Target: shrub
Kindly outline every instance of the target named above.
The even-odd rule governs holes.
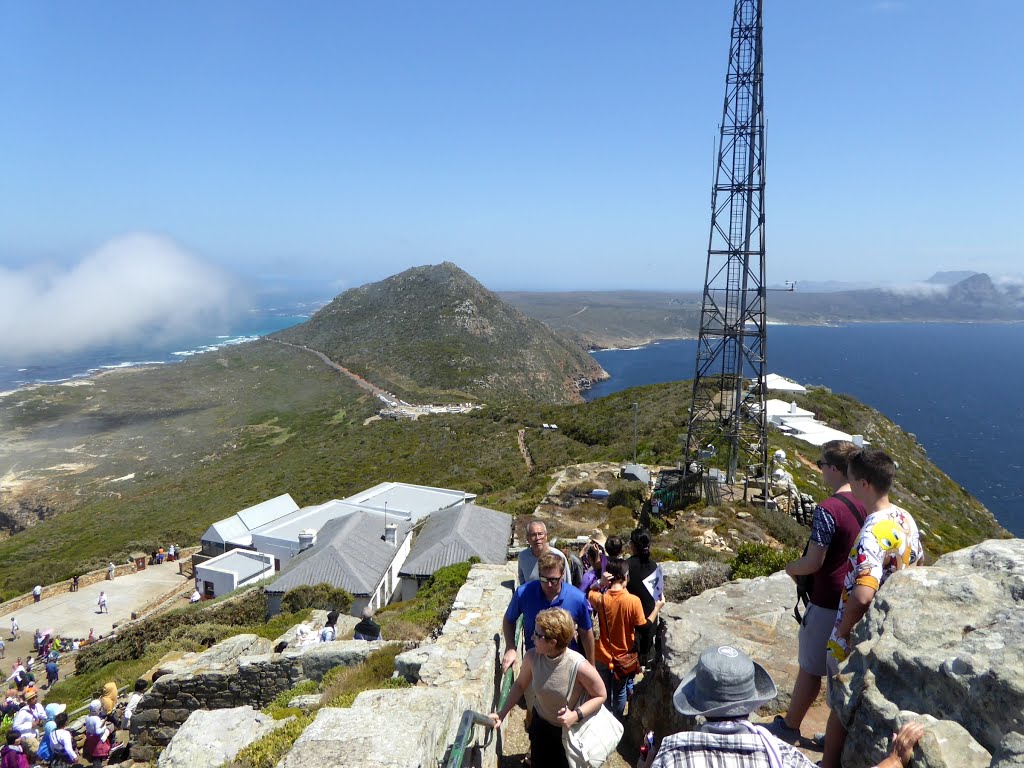
[[[263,712],[277,719],[283,719],[290,715],[299,714],[300,710],[288,706],[291,700],[297,696],[317,693],[319,686],[316,681],[304,680],[296,684],[293,688],[281,692],[271,703],[264,707]]]
[[[614,532],[625,532],[624,540],[628,541],[628,535],[636,525],[633,510],[626,506],[617,506],[611,508],[607,515],[606,522],[607,530]]]
[[[339,666],[331,670],[325,675],[321,685],[323,693],[323,706],[338,707],[350,707],[358,694],[365,690],[410,687],[409,683],[403,678],[394,677],[394,659],[404,648],[398,644],[393,644],[372,652],[363,664],[352,667]]]
[[[666,580],[666,597],[673,602],[681,602],[700,594],[708,589],[720,586],[728,582],[730,578],[730,565],[720,562],[709,562],[694,570]]]
[[[631,482],[623,482],[620,486],[611,491],[607,499],[607,505],[609,509],[618,506],[624,506],[628,507],[635,512],[640,509],[644,501],[646,490],[646,484],[639,482]]]
[[[335,610],[341,613],[348,613],[352,607],[353,598],[346,590],[334,587],[326,583],[322,583],[314,586],[304,585],[291,590],[283,596],[281,604],[283,611],[293,613],[306,609]]]
[[[766,510],[761,506],[754,505],[751,511],[753,516],[765,531],[785,546],[802,549],[807,540],[809,533],[808,529],[799,523],[789,514],[780,510]]]
[[[734,558],[731,562],[732,569],[731,578],[735,579],[744,578],[754,578],[760,576],[768,576],[784,568],[786,564],[800,554],[792,550],[777,550],[765,544],[749,542],[740,545]]]
[[[419,590],[414,599],[389,605],[378,612],[377,619],[381,626],[383,639],[423,639],[440,630],[446,621],[458,591],[465,582],[471,567],[469,561],[438,569]]]
[[[668,559],[683,561],[694,561],[699,563],[718,562],[722,562],[722,555],[718,552],[695,541],[690,540],[676,546],[672,549],[672,557]]]

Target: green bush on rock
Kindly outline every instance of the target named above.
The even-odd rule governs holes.
[[[732,570],[731,579],[750,578],[770,575],[784,568],[787,563],[799,556],[798,551],[787,549],[782,551],[774,549],[766,544],[749,542],[739,545],[735,558],[731,562]]]

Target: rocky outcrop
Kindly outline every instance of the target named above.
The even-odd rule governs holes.
[[[231,709],[208,711],[199,710],[191,714],[159,757],[158,764],[160,768],[219,768],[236,757],[239,751],[254,741],[284,725],[288,720],[276,720],[246,706]]]
[[[721,587],[709,590],[680,604],[669,604],[663,610],[663,662],[638,683],[625,736],[636,746],[646,731],[652,730],[661,735],[692,728],[694,722],[677,714],[670,703],[673,692],[703,650],[713,645],[730,644],[742,650],[769,670],[781,693],[773,707],[784,710],[797,674],[797,624],[792,615],[795,592],[793,581],[782,572],[772,576],[731,582]],[[671,570],[681,575],[689,571],[689,566]],[[666,575],[666,583],[670,586],[671,576]]]
[[[877,594],[872,606],[853,634],[855,652],[841,670],[840,683],[833,703],[850,732],[844,753],[844,764],[853,768],[872,765],[881,755],[895,719],[900,711],[925,714],[961,725],[975,744],[961,742],[958,752],[976,754],[980,749],[993,756],[993,765],[1020,765],[1024,726],[1024,552],[1024,540],[992,540],[943,556],[931,567],[908,569],[893,576]]]
[[[455,732],[466,703],[456,692],[440,688],[419,687],[397,691],[367,691],[360,694],[351,708],[324,708],[319,711],[313,723],[305,729],[290,751],[279,764],[277,768],[309,768],[313,766],[361,766],[365,768],[411,768],[438,765],[455,737]]]

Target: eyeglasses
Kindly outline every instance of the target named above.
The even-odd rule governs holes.
[[[556,584],[562,580],[562,576],[552,577],[546,577],[540,576],[538,580],[543,583],[551,586]]]
[[[815,463],[818,468],[821,469],[832,464],[824,459],[818,459]]]
[[[536,639],[544,640],[548,640],[551,639],[547,636],[537,631],[534,631],[532,636]]]

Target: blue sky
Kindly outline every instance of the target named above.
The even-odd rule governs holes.
[[[9,272],[71,266],[119,236],[140,231],[171,239],[200,263],[265,282],[310,280],[334,292],[420,264],[454,261],[493,289],[696,288],[702,283],[708,235],[713,145],[721,112],[732,3],[728,0],[689,2],[277,2],[79,3],[3,0],[0,4],[0,146],[0,266]],[[1024,62],[1019,52],[1024,6],[1019,0],[908,0],[904,2],[767,0],[765,10],[765,89],[768,130],[767,229],[769,279],[916,281],[941,268],[1019,274]]]

